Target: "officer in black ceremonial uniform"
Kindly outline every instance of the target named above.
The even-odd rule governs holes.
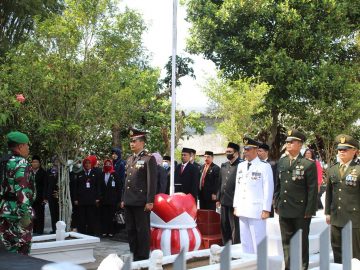
[[[286,142],[286,149],[289,154],[281,158],[278,163],[276,187],[274,197],[275,210],[279,215],[279,219],[284,255],[285,265],[285,269],[290,269],[290,240],[295,233],[302,228],[302,269],[308,269],[309,259],[309,243],[308,238],[311,220],[312,216],[315,215],[317,206],[317,172],[315,163],[308,160],[301,155],[300,151],[306,139],[305,135],[296,129],[288,131]]]
[[[325,207],[326,220],[328,224],[331,224],[331,243],[334,255],[334,259],[335,263],[342,263],[341,235],[341,231],[346,224],[350,221],[352,222],[352,238],[353,258],[356,258],[360,260],[360,177],[360,165],[356,164],[354,158],[359,148],[359,143],[349,135],[341,134],[336,137],[335,142],[337,146],[339,162],[331,167],[328,172],[329,180],[327,184]]]
[[[78,205],[78,211],[79,215],[78,224],[78,230],[80,233],[92,235],[100,235],[99,212],[99,204],[101,196],[101,191],[100,176],[98,173],[98,169],[94,168],[90,155],[83,160],[83,170],[79,174],[75,185],[74,201],[75,205]]]
[[[221,229],[223,244],[225,244],[229,241],[232,241],[232,244],[240,243],[240,239],[239,218],[234,215],[234,211],[233,204],[235,188],[236,180],[237,167],[240,162],[244,162],[239,157],[240,145],[230,142],[227,147],[226,152],[226,156],[229,161],[222,164],[220,169],[219,180],[219,189],[217,195],[217,201],[216,206],[221,208]]]
[[[191,193],[194,198],[196,202],[197,200],[199,186],[200,172],[197,166],[191,163],[191,157],[192,149],[188,148],[183,148],[181,157],[182,163],[176,166],[175,171],[175,177],[174,181],[175,187],[175,192],[181,192],[187,194]]]
[[[122,207],[125,207],[125,212],[126,228],[128,235],[130,250],[133,254],[135,261],[148,259],[150,251],[150,213],[152,209],[157,186],[157,164],[155,158],[144,149],[146,140],[146,133],[132,128],[130,130],[130,147],[133,153],[126,161],[126,176],[124,190],[122,197]]]
[[[58,158],[57,157],[53,157],[53,166],[47,171],[45,180],[44,191],[44,203],[48,203],[51,217],[51,221],[52,229],[51,233],[55,233],[56,231],[56,223],[59,219],[59,181],[58,177],[60,162]]]

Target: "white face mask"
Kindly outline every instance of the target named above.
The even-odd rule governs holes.
[[[168,169],[170,166],[168,162],[163,162],[162,165],[165,169]]]
[[[74,165],[74,167],[79,169],[81,166],[81,165],[82,164],[78,163]]]

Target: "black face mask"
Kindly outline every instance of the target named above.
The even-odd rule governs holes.
[[[226,156],[228,160],[232,160],[234,158],[234,154],[227,154]]]

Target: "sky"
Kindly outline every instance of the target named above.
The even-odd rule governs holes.
[[[172,53],[172,26],[173,4],[173,0],[122,0],[120,6],[122,7],[127,6],[138,11],[142,15],[148,29],[143,38],[144,45],[150,53],[152,57],[152,65],[163,69]],[[205,112],[208,105],[208,100],[206,96],[202,91],[201,86],[205,84],[206,78],[216,76],[216,69],[214,63],[199,56],[190,55],[185,52],[186,44],[186,39],[188,35],[189,23],[185,21],[186,13],[185,7],[178,4],[177,22],[178,20],[177,41],[177,55],[190,57],[195,61],[194,68],[196,79],[188,78],[183,78],[181,87],[177,88],[176,97],[178,107],[187,111],[191,110]]]

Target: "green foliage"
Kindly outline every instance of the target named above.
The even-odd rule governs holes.
[[[301,127],[308,132],[315,131],[316,135],[331,140],[333,134],[327,134],[324,127],[340,115],[344,116],[335,123],[344,122],[349,127],[354,124],[354,119],[359,119],[357,105],[344,99],[353,97],[357,100],[359,89],[358,75],[359,65],[359,22],[358,1],[325,0],[319,1],[270,1],[266,0],[252,1],[237,0],[207,1],[187,0],[188,15],[187,19],[192,23],[187,47],[191,53],[203,54],[206,58],[212,60],[222,72],[222,76],[235,81],[240,78],[255,77],[271,86],[270,91],[266,94],[263,111],[254,115],[256,120],[263,122],[270,117],[270,125],[264,127],[263,136],[273,147],[273,157],[278,156],[282,127]],[[333,106],[344,101],[353,114],[344,114],[341,106]],[[333,132],[344,131],[343,127],[339,125],[333,127]],[[314,128],[312,122],[316,119],[323,123]],[[330,87],[324,87],[330,83]]]
[[[8,50],[26,40],[33,29],[35,17],[42,21],[55,13],[60,14],[63,9],[63,1],[59,0],[49,0],[45,1],[31,0],[24,1],[2,0],[0,3],[0,57],[3,57]]]
[[[242,141],[243,135],[246,134],[256,134],[265,124],[254,121],[253,115],[261,113],[264,109],[264,98],[271,88],[265,83],[256,83],[255,80],[248,79],[233,81],[226,80],[221,78],[216,79],[210,79],[204,90],[207,95],[210,99],[212,103],[212,115],[220,120],[218,126],[219,131],[224,134],[229,141]]]
[[[194,63],[194,62],[191,58],[187,57],[181,57],[177,55],[176,58],[176,69],[177,69],[175,73],[176,75],[176,86],[181,86],[181,83],[179,79],[185,76],[189,76],[195,79],[194,71],[192,67]],[[169,60],[165,66],[166,73],[166,77],[162,80],[162,82],[167,89],[170,89],[172,84],[172,55],[171,57],[170,55]]]

